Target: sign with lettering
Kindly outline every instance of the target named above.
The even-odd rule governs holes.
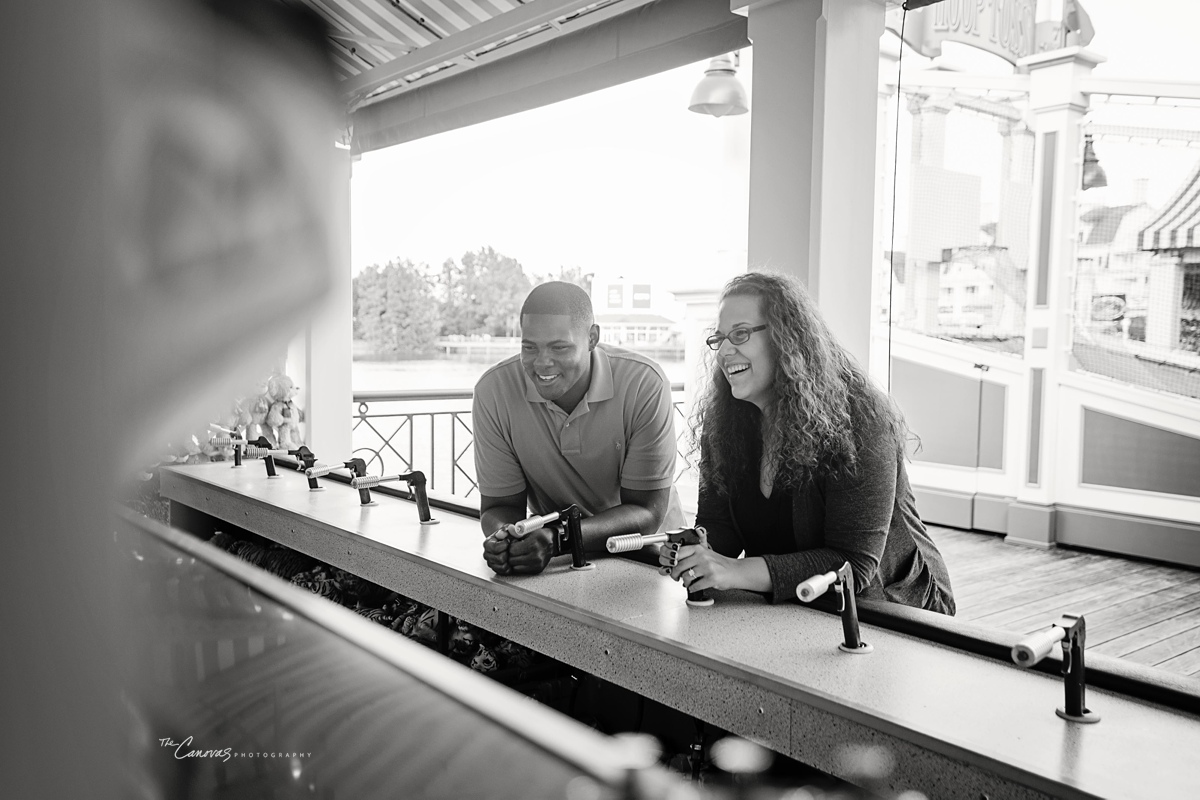
[[[623,297],[625,287],[621,284],[610,284],[608,287],[608,308],[622,308],[624,304]]]
[[[969,45],[994,54],[1013,64],[1029,55],[1073,44],[1086,45],[1091,37],[1090,23],[1077,0],[1068,0],[1064,5],[1064,21],[1035,23],[1036,0],[941,0],[935,4],[908,12],[905,20],[902,8],[888,11],[886,19],[887,28],[899,36],[903,24],[903,39],[911,47],[926,57],[941,56],[943,42],[948,41]]]

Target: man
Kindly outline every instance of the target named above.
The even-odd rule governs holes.
[[[527,517],[530,510],[539,516],[577,504],[585,515],[581,527],[587,553],[605,554],[605,540],[615,535],[682,527],[685,520],[673,485],[676,445],[669,383],[661,368],[647,357],[599,343],[599,327],[594,323],[590,298],[582,288],[565,282],[551,282],[534,287],[521,308],[522,352],[490,368],[475,386],[473,409],[475,463],[480,492],[485,561],[499,574],[540,572],[562,548],[552,529],[542,528],[513,539],[510,525]]]

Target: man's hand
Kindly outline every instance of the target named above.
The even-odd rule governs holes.
[[[500,527],[484,541],[484,557],[490,568],[498,574],[536,574],[542,572],[554,556],[554,542],[557,533],[553,528],[543,527],[529,531],[522,537],[515,536],[513,525],[507,524]]]
[[[484,541],[483,551],[485,560],[489,567],[498,574],[506,575],[513,572],[509,554],[510,537],[513,533],[513,523],[525,519],[527,514],[527,503],[526,492],[522,491],[509,496],[499,497],[481,495],[480,508],[481,512],[480,519],[482,530],[487,536]]]
[[[505,537],[500,536],[503,528],[484,539],[483,549],[485,561],[492,570],[498,574],[511,574],[512,570],[509,560],[508,546],[510,541]]]
[[[554,529],[543,527],[529,532],[522,538],[510,540],[508,552],[508,563],[513,573],[536,574],[544,570],[554,555]]]

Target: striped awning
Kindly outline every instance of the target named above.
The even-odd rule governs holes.
[[[554,102],[749,46],[745,18],[731,13],[729,0],[290,0],[312,8],[327,24],[342,95],[347,108],[351,149],[358,154]]]
[[[1175,250],[1189,248],[1200,248],[1200,162],[1184,181],[1174,196],[1155,219],[1139,233],[1138,245],[1140,250]]]
[[[353,95],[353,104],[360,105],[382,95],[389,95],[466,69],[593,23],[643,4],[649,0],[428,0],[301,0],[320,15],[330,27],[336,71]]]

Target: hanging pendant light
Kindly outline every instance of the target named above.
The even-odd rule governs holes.
[[[746,90],[736,75],[737,67],[740,62],[739,54],[735,53],[716,57],[711,60],[703,77],[693,92],[688,108],[694,112],[720,117],[747,113],[749,102]]]
[[[1085,134],[1085,138],[1081,184],[1083,190],[1108,186],[1106,175],[1098,160],[1093,148],[1092,138],[1091,134]]]

